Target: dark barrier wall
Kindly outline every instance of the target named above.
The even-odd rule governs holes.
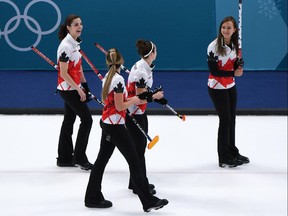
[[[63,102],[59,95],[54,95],[56,85],[57,73],[53,71],[0,71],[0,111],[10,109],[11,112],[18,109],[35,109],[37,113],[42,109],[56,109],[63,108]],[[238,110],[245,110],[259,111],[263,110],[286,110],[287,115],[287,72],[263,71],[245,71],[244,75],[236,80],[238,92]],[[200,111],[214,109],[208,94],[207,85],[208,71],[195,72],[180,71],[174,72],[154,71],[154,86],[163,85],[165,96],[172,107],[179,109],[193,110]],[[90,90],[96,97],[100,98],[101,83],[93,71],[87,71],[86,76],[89,83]],[[163,110],[167,110],[157,103],[150,103],[148,107]],[[90,101],[89,107],[97,109],[102,109],[96,101]],[[102,75],[105,71],[100,71]],[[126,74],[122,74],[127,79]]]
[[[0,70],[50,70],[49,66],[29,49],[31,45],[37,46],[41,51],[54,61],[56,61],[56,50],[59,43],[57,35],[59,25],[69,13],[79,14],[82,18],[84,29],[82,36],[83,41],[82,48],[99,69],[105,69],[102,53],[93,46],[95,41],[107,49],[117,47],[122,53],[126,61],[126,66],[130,68],[138,58],[135,47],[135,41],[139,38],[149,39],[157,44],[159,53],[156,65],[158,70],[207,70],[206,59],[206,49],[209,42],[215,38],[219,23],[223,17],[231,15],[238,19],[238,0],[147,0],[143,1],[131,0],[107,0],[103,1],[91,0],[82,1],[78,0],[61,1],[57,0],[52,1],[44,0],[0,0],[0,38],[1,58]],[[243,54],[246,63],[245,68],[249,70],[287,70],[287,0],[248,0],[243,2]],[[88,64],[84,64],[84,68],[88,68]]]

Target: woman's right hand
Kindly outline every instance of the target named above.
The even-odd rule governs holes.
[[[153,94],[153,99],[160,99],[164,97],[164,91],[158,91],[157,93]]]
[[[80,97],[80,101],[84,102],[85,100],[86,102],[86,93],[80,88],[77,90]]]

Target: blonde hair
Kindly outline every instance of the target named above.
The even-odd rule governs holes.
[[[105,83],[102,89],[102,101],[104,101],[106,99],[109,92],[109,88],[111,84],[112,80],[112,79],[117,71],[120,67],[120,66],[124,64],[124,60],[122,56],[118,50],[114,48],[112,48],[107,52],[106,59],[106,64],[109,69],[109,70],[107,73],[107,75]]]

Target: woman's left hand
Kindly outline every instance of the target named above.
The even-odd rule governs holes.
[[[243,74],[243,68],[238,67],[234,72],[234,75],[238,77],[242,76]]]

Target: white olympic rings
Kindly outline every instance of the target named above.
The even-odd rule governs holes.
[[[16,4],[10,0],[0,0],[0,4],[2,2],[6,3],[10,5],[15,9],[16,15],[8,20],[5,26],[3,32],[0,27],[0,38],[1,40],[1,35],[3,35],[8,45],[12,48],[19,51],[30,51],[32,46],[36,47],[40,42],[41,40],[42,35],[46,35],[51,33],[55,31],[58,27],[60,25],[61,19],[61,12],[59,8],[53,1],[49,0],[33,0],[26,5],[28,6],[25,7],[23,15],[21,15],[20,11]],[[46,31],[42,31],[41,27],[37,21],[35,19],[28,15],[28,11],[32,5],[33,5],[39,2],[44,2],[50,4],[56,10],[57,16],[57,20],[53,28],[50,29]],[[28,47],[19,47],[13,44],[9,38],[9,34],[13,33],[18,27],[20,24],[21,19],[23,19],[25,23],[25,24],[30,31],[38,35],[36,40],[33,45],[32,45]],[[10,26],[15,21],[15,25],[11,28],[9,28]],[[32,27],[29,22],[33,23],[35,27]]]

